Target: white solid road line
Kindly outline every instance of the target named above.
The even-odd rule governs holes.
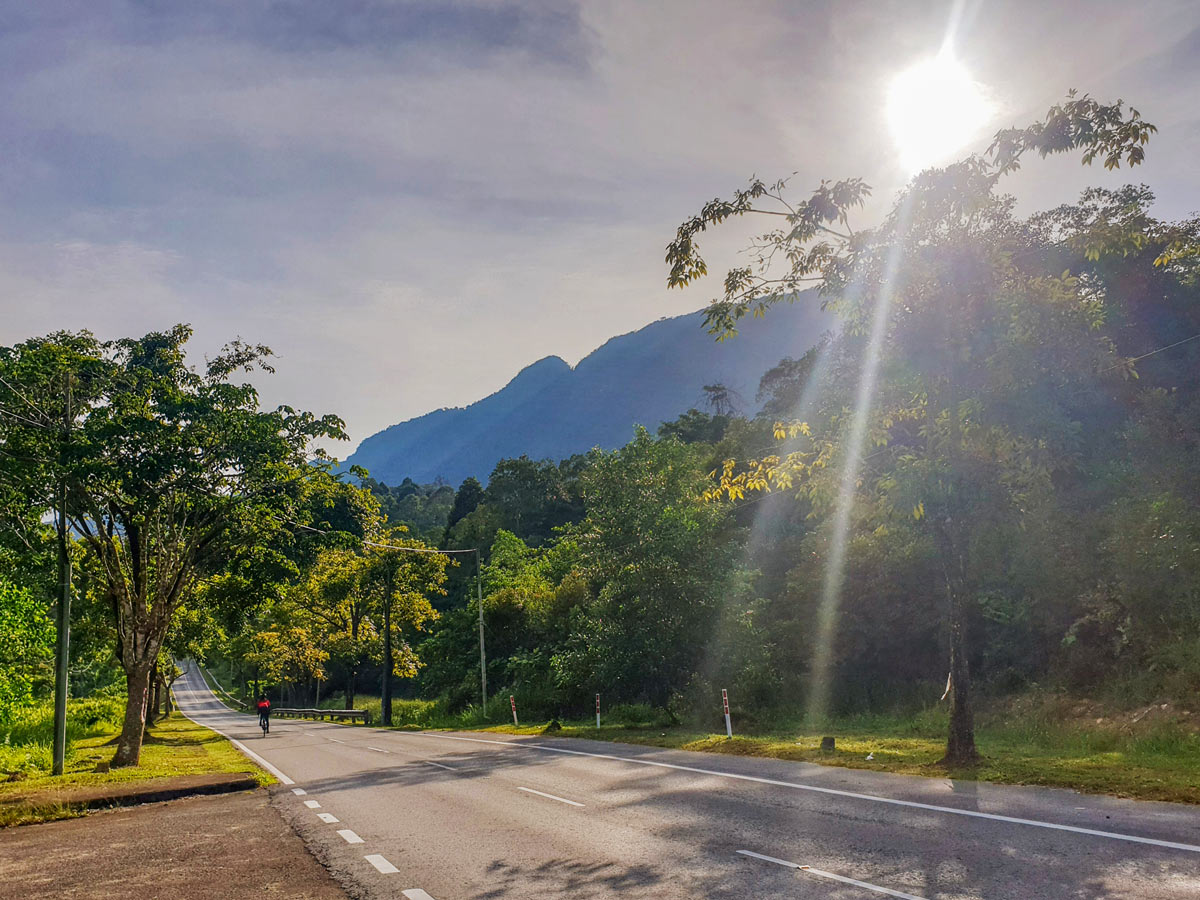
[[[397,873],[399,870],[383,856],[379,854],[371,854],[364,857],[376,870],[383,874],[390,874]]]
[[[303,801],[305,806],[311,809],[318,809],[322,805],[317,801],[312,799]]]
[[[292,793],[298,796],[306,795],[307,791],[301,788],[293,788]]]
[[[583,807],[584,804],[546,793],[525,787],[518,787],[518,790],[537,795],[546,798],[554,800],[577,807]]]
[[[358,836],[354,831],[347,829],[343,829],[336,832],[348,843],[353,844],[359,844],[364,843],[364,839]]]
[[[630,764],[655,767],[782,787],[891,805],[1080,834],[1191,852],[1200,854],[1200,845],[1195,845],[1075,826],[943,806],[748,775],[720,771],[650,760],[582,751],[537,744],[461,737],[416,731],[397,734],[494,745],[623,762]]]
[[[420,889],[409,889],[401,892],[403,896],[409,900],[435,900],[428,893]]]
[[[253,751],[243,743],[212,725],[199,722],[180,709],[181,713],[187,718],[197,724],[207,728],[227,738],[237,749],[267,770],[284,784],[288,785],[295,784],[294,780],[289,777],[262,757]],[[189,684],[186,689],[194,701],[196,698],[196,690]],[[210,695],[216,697],[210,690]],[[190,669],[188,675],[191,675]]]
[[[317,814],[319,819],[326,824],[338,823],[340,821],[330,813],[322,812]]]
[[[908,900],[926,900],[918,896],[898,891],[817,869],[807,866],[746,850],[738,850],[737,853],[743,855],[840,882],[863,888],[874,892]]]
[[[227,735],[225,735],[236,748],[256,762],[277,778],[282,783],[286,785],[294,784],[294,780],[289,777],[276,767],[261,756],[253,751],[242,742]],[[223,734],[224,733],[210,725],[203,726]]]

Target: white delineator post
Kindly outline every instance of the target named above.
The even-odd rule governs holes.
[[[515,697],[510,694],[510,703],[514,722],[514,726],[518,726],[517,709],[516,711]]]
[[[727,738],[732,738],[732,732],[727,690],[723,688],[722,691],[722,695],[724,715],[727,733]]]
[[[596,726],[598,730],[600,727],[600,694],[596,694]]]

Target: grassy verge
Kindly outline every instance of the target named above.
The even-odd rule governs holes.
[[[9,780],[0,781],[0,826],[38,822],[81,815],[85,811],[70,802],[69,790],[109,785],[162,785],[177,776],[229,773],[248,773],[263,785],[274,781],[236,750],[227,739],[175,713],[152,728],[143,745],[140,765],[103,772],[96,769],[111,760],[114,750],[113,742],[118,730],[109,722],[92,726],[88,734],[73,741],[63,776],[56,777],[49,775],[49,759],[42,760],[46,765],[26,765],[6,775]]]
[[[911,716],[863,716],[833,721],[816,730],[797,720],[762,722],[731,739],[696,725],[668,725],[662,714],[643,706],[614,707],[599,731],[592,720],[563,721],[553,735],[668,748],[770,758],[931,777],[950,777],[1008,784],[1050,786],[1138,799],[1200,804],[1200,734],[1188,719],[1143,721],[1120,714],[1094,719],[1095,709],[1071,716],[1072,701],[1067,698],[1030,696],[1019,702],[981,712],[976,740],[983,759],[975,768],[947,769],[936,765],[943,754],[947,724],[944,710],[930,709]],[[545,721],[530,725],[490,724],[475,708],[451,715],[436,701],[400,700],[393,701],[393,727],[400,729],[454,730],[467,729],[536,736],[549,733]],[[379,697],[360,694],[355,707],[371,709],[373,722],[379,722]],[[822,736],[835,736],[836,748],[832,754],[819,750]],[[490,710],[492,723],[507,712],[507,702]],[[329,707],[341,707],[338,695],[328,701]]]
[[[219,683],[211,672],[204,665],[197,665],[202,677],[209,688],[221,701],[232,708],[244,710],[248,709],[247,704],[228,691]]]
[[[1200,737],[1181,728],[1163,723],[1141,734],[1121,734],[1110,730],[1027,722],[1016,726],[993,723],[979,727],[976,738],[983,760],[977,767],[948,770],[936,765],[944,751],[944,729],[932,730],[930,721],[870,720],[839,721],[819,731],[796,728],[751,735],[736,735],[731,739],[692,728],[648,725],[606,725],[598,730],[593,723],[564,723],[554,736],[589,738],[668,748],[792,760],[859,769],[928,776],[944,776],[1008,784],[1052,786],[1139,799],[1200,803]],[[513,734],[545,734],[548,726],[503,726],[493,726],[485,730]],[[823,735],[836,736],[836,750],[830,753],[819,750]]]

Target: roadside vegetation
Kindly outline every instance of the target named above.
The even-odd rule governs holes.
[[[69,749],[63,776],[50,775],[53,709],[45,703],[25,709],[8,725],[0,728],[0,770],[7,774],[0,782],[0,827],[59,819],[85,814],[89,809],[81,800],[83,795],[103,797],[108,788],[152,788],[169,784],[177,776],[213,775],[227,773],[251,775],[261,785],[274,781],[245,757],[226,739],[176,713],[160,718],[146,737],[139,766],[110,768],[115,736],[119,735],[124,709],[123,698],[109,696],[72,701],[68,717]]]
[[[644,721],[604,724],[598,731],[592,721],[491,726],[486,731],[612,741],[665,748],[771,758],[858,769],[924,776],[946,776],[972,781],[1056,787],[1145,800],[1200,803],[1200,738],[1195,727],[1172,720],[1155,720],[1140,728],[1125,728],[1118,722],[1100,726],[1089,720],[1062,718],[1065,703],[1060,700],[1013,718],[1011,707],[983,710],[975,731],[981,759],[972,766],[948,767],[940,764],[949,714],[942,708],[902,717],[866,714],[829,721],[817,729],[801,721],[773,721],[727,738],[725,734],[686,725],[673,725],[660,716]],[[820,743],[825,736],[835,736],[835,751],[823,751]],[[628,714],[612,718],[636,719]]]
[[[341,472],[320,443],[344,437],[341,420],[284,407],[265,411],[241,371],[269,372],[270,350],[236,341],[199,371],[186,364],[187,327],[113,342],[66,331],[0,349],[0,729],[51,695],[56,546],[49,520],[62,508],[75,576],[70,676],[75,696],[124,696],[112,766],[142,766],[180,658],[203,659],[230,694],[244,701],[266,691],[277,706],[369,706],[384,725],[427,728],[504,727],[513,696],[522,721],[560,723],[561,733],[587,735],[597,693],[607,713],[599,736],[709,749],[1195,801],[1196,745],[1190,710],[1200,686],[1200,218],[1160,221],[1145,186],[1090,188],[1074,203],[1022,217],[1004,187],[1008,173],[1045,155],[1066,154],[1113,169],[1140,164],[1154,128],[1133,109],[1072,94],[1037,123],[1000,132],[985,153],[918,174],[877,222],[856,222],[871,190],[861,178],[822,183],[810,194],[756,180],[682,223],[667,248],[669,286],[686,286],[709,272],[697,242],[741,217],[765,224],[744,265],[728,272],[706,318],[713,338],[735,340],[738,324],[785,302],[821,304],[839,324],[799,359],[767,360],[754,406],[715,383],[703,387],[704,407],[632,432],[627,445],[561,460],[501,459],[485,483],[383,485],[364,471]],[[40,770],[45,751],[33,741],[0,757],[11,772]],[[720,734],[720,691],[730,691],[737,738]],[[104,737],[75,728],[73,758]],[[840,749],[822,758],[814,741],[832,732]],[[1058,697],[1095,714],[1062,716]]]

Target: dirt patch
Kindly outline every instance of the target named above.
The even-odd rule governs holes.
[[[28,898],[115,898],[119,900],[149,900],[155,898],[178,900],[222,900],[266,894],[302,900],[347,900],[345,893],[305,848],[301,840],[271,807],[267,789],[249,792],[200,797],[104,811],[84,818],[0,830],[0,900],[24,900]]]

